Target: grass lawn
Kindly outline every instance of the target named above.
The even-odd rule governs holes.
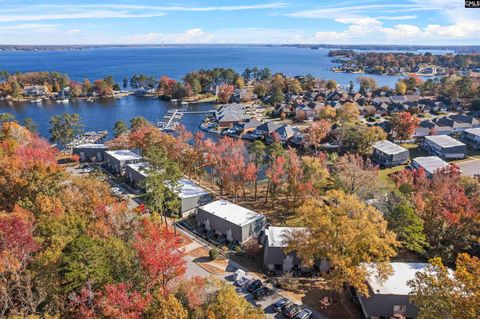
[[[412,158],[424,156],[428,156],[428,154],[420,148],[418,144],[408,143],[404,143],[406,144],[401,144],[401,146],[409,150],[410,154],[410,158]]]
[[[405,170],[406,165],[403,165],[394,167],[391,168],[383,169],[379,171],[379,177],[383,180],[389,183],[393,183],[392,179],[389,178],[389,175],[403,170],[404,168]]]

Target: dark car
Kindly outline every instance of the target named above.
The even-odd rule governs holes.
[[[273,308],[275,312],[279,313],[283,311],[282,310],[290,305],[291,305],[291,301],[289,299],[285,298],[281,298],[273,304]]]
[[[296,319],[307,319],[311,318],[312,314],[312,311],[309,309],[305,308],[294,317]]]
[[[283,313],[287,318],[294,318],[297,314],[301,312],[302,308],[298,305],[293,304],[289,306],[284,308]]]
[[[258,279],[254,281],[247,287],[247,289],[249,292],[253,292],[254,291],[262,286],[262,284],[261,280]]]
[[[253,292],[254,296],[254,298],[258,300],[261,299],[266,298],[264,297],[270,296],[273,294],[273,290],[270,289],[266,287],[261,287],[259,288]]]

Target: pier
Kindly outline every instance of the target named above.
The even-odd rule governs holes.
[[[216,112],[218,110],[213,109],[213,110],[194,111],[180,111],[177,113],[182,114],[211,114]]]

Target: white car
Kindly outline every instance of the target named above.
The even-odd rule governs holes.
[[[245,285],[249,280],[248,280],[246,272],[241,269],[237,269],[234,274],[234,278],[235,284],[236,284],[241,287]]]
[[[121,195],[122,193],[121,189],[117,187],[112,187],[111,190],[112,194],[117,195]]]

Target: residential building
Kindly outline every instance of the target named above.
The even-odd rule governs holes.
[[[189,217],[188,216],[197,212],[197,208],[208,203],[212,200],[212,196],[208,191],[192,181],[187,179],[179,179],[180,188],[178,194],[180,201],[180,210],[179,214],[181,218]]]
[[[369,292],[369,297],[362,296],[361,294],[357,294],[365,318],[416,318],[418,314],[418,308],[410,302],[409,297],[411,289],[407,284],[409,280],[413,280],[418,272],[423,272],[429,264],[425,263],[409,263],[395,262],[391,264],[393,272],[385,281],[381,281],[374,273],[371,273],[367,281]]]
[[[46,86],[40,85],[36,85],[32,86],[25,86],[23,90],[23,94],[27,96],[44,96],[48,94],[48,90]]]
[[[440,158],[436,156],[428,156],[426,157],[417,157],[412,160],[411,167],[415,169],[417,169],[421,168],[425,170],[427,176],[429,177],[433,175],[438,169],[442,169],[449,166],[449,164]]]
[[[142,157],[139,155],[129,150],[115,150],[111,151],[105,151],[105,160],[107,168],[113,172],[117,174],[123,175],[127,164],[137,163],[142,161]]]
[[[463,141],[473,148],[476,149],[480,149],[480,127],[476,128],[474,128],[465,130],[462,135],[461,137],[462,141]]]
[[[250,119],[250,115],[246,114],[247,106],[243,104],[238,104],[226,104],[224,105],[216,111],[215,116],[219,127],[223,128],[227,128],[232,127],[233,123],[238,123]]]
[[[409,159],[409,153],[408,149],[407,149],[387,140],[386,140],[376,142],[373,146],[373,152],[372,157],[373,161],[380,165],[384,167],[389,167],[401,165],[406,163]]]
[[[80,162],[102,162],[104,159],[104,155],[108,148],[103,144],[82,144],[73,147],[72,154],[80,156]]]
[[[300,266],[300,261],[294,252],[286,253],[285,250],[288,244],[288,236],[297,231],[304,231],[306,228],[292,227],[276,227],[270,226],[265,231],[264,243],[263,247],[264,251],[263,255],[264,267],[270,271],[277,271],[290,272],[292,268]]]
[[[472,127],[472,124],[467,122],[459,121],[458,121],[453,118],[445,117],[441,117],[443,118],[438,118],[436,122],[437,125],[441,125],[452,128],[452,132],[460,132],[464,131],[464,130]]]
[[[127,182],[134,186],[134,187],[142,189],[145,188],[143,184],[148,175],[148,171],[150,167],[150,165],[146,162],[137,162],[139,163],[135,163],[127,164],[125,167],[125,176],[127,180]]]
[[[253,211],[225,200],[218,200],[202,206],[197,209],[196,220],[200,228],[205,230],[208,234],[224,237],[227,241],[241,244],[253,237],[258,237],[264,226],[266,217]]]
[[[451,159],[455,159],[464,158],[467,150],[466,144],[463,143],[449,136],[443,135],[436,135],[432,136],[426,136],[422,144],[422,148],[426,151],[431,155],[435,155],[442,158]]]

